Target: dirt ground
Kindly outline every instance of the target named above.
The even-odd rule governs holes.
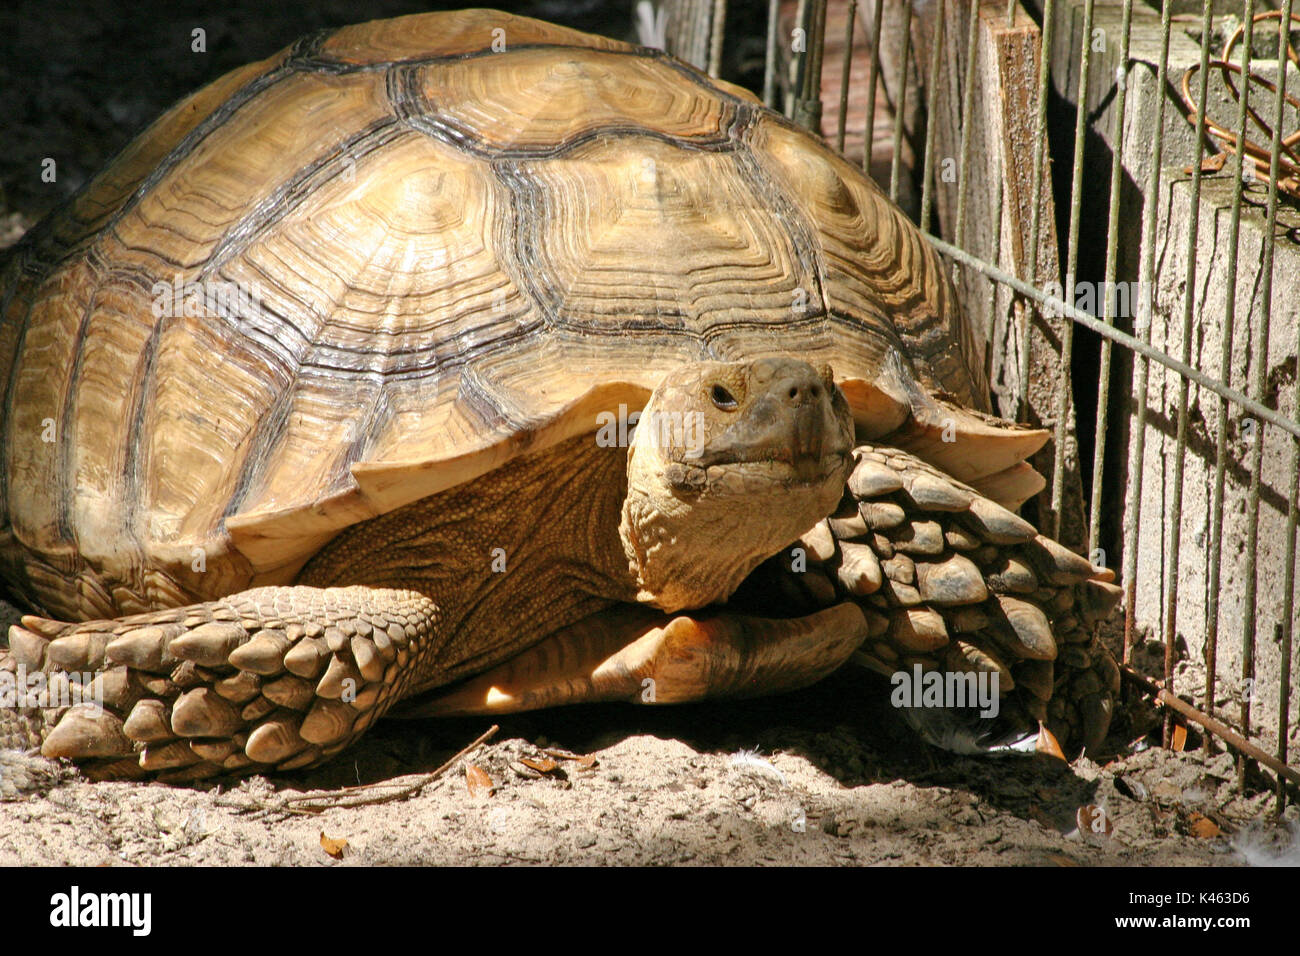
[[[1277,821],[1258,779],[1245,798],[1234,793],[1231,755],[1147,749],[1101,767],[1085,759],[1069,766],[1049,757],[960,758],[920,744],[888,704],[888,685],[875,675],[846,669],[810,689],[778,698],[653,709],[608,705],[550,711],[504,719],[496,736],[408,799],[310,814],[292,813],[294,797],[318,788],[340,797],[345,786],[411,783],[435,770],[488,728],[479,719],[382,723],[355,749],[315,772],[218,786],[184,787],[134,783],[87,783],[72,769],[11,752],[0,754],[0,865],[372,865],[427,864],[711,865],[1149,865],[1186,866],[1300,865],[1300,815],[1294,805]]]

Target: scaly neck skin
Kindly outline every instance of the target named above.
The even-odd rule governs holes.
[[[495,472],[348,529],[318,553],[299,575],[298,584],[325,587],[351,585],[414,589],[426,594],[444,610],[444,644],[435,656],[432,673],[421,675],[421,685],[433,686],[504,660],[554,632],[618,602],[635,602],[638,588],[618,531],[626,485],[626,449],[598,447],[592,434],[568,440],[542,453],[517,459]]]

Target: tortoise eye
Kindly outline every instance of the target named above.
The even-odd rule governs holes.
[[[725,410],[732,410],[738,407],[738,402],[728,389],[720,384],[714,384],[711,389],[710,394],[711,399],[714,405],[720,409]]]

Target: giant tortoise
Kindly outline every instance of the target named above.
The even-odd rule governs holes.
[[[180,780],[306,767],[337,755],[384,714],[494,713],[600,699],[660,703],[778,692],[815,683],[852,657],[885,673],[996,673],[1002,722],[1092,747],[1104,735],[1119,674],[1094,634],[1118,596],[1109,573],[1038,533],[1013,511],[1043,483],[1026,461],[1047,434],[993,418],[978,350],[943,264],[917,229],[860,170],[751,96],[662,53],[493,11],[417,15],[319,33],[216,81],[168,110],[83,189],[9,251],[0,274],[3,464],[0,474],[0,574],[14,598],[38,611],[10,629],[0,684],[47,691],[0,711],[4,741],[77,761],[93,777]],[[102,705],[66,706],[75,691]]]

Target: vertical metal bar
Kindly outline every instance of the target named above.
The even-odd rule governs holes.
[[[975,76],[976,48],[980,15],[980,0],[968,0],[969,18],[965,55],[966,61],[963,82],[961,113],[961,134],[958,179],[958,192],[954,240],[956,245],[965,248],[967,194],[970,177],[968,170],[972,144]]]
[[[798,0],[794,27],[802,32],[803,49],[794,52],[793,63],[794,73],[783,111],[787,117],[794,118],[797,102],[801,97],[804,86],[810,52],[808,32],[807,28],[809,0]]]
[[[1251,397],[1260,400],[1267,396],[1267,359],[1272,310],[1272,290],[1282,127],[1285,117],[1289,38],[1293,5],[1292,0],[1284,0],[1278,27],[1278,75],[1275,93],[1275,108],[1270,151],[1270,167],[1263,258],[1260,281],[1261,310],[1258,337],[1253,356],[1255,387]],[[1254,676],[1255,634],[1257,615],[1257,560],[1259,504],[1264,438],[1264,429],[1257,429],[1252,451],[1251,476],[1247,506],[1246,572],[1242,643],[1242,682],[1252,680]],[[1250,694],[1244,694],[1241,706],[1242,735],[1250,737],[1251,705]],[[1237,766],[1238,788],[1244,786],[1245,758],[1239,755]]]
[[[875,0],[871,54],[871,63],[868,87],[867,113],[865,121],[864,140],[863,170],[869,173],[874,142],[874,132],[876,105],[880,75],[880,48],[882,31],[883,0]]]
[[[843,155],[845,140],[848,100],[852,61],[857,0],[848,0],[847,6],[843,56],[841,67],[839,110],[837,120],[836,150]]]
[[[1213,0],[1203,0],[1198,103],[1189,206],[1190,212],[1185,253],[1187,259],[1183,308],[1181,359],[1190,364],[1196,285],[1202,162],[1204,154],[1208,84],[1209,45],[1213,11]],[[1174,474],[1169,519],[1170,523],[1169,556],[1165,628],[1164,685],[1171,693],[1175,693],[1173,681],[1177,632],[1177,610],[1181,538],[1182,503],[1189,408],[1190,380],[1180,376],[1177,432],[1174,459]],[[1171,746],[1174,713],[1167,709],[1164,724],[1164,746]]]
[[[708,72],[709,76],[715,78],[720,77],[722,52],[724,43],[727,0],[713,0],[713,12],[710,36],[710,50]]]
[[[1228,400],[1220,396],[1218,403],[1215,468],[1212,499],[1209,556],[1210,560],[1204,660],[1206,671],[1204,710],[1207,715],[1214,716],[1217,673],[1217,657],[1219,602],[1222,556],[1222,539],[1227,451]],[[1251,82],[1243,82],[1239,95],[1236,130],[1238,147],[1234,166],[1235,174],[1227,249],[1226,274],[1226,297],[1220,346],[1219,378],[1226,384],[1231,384],[1232,345],[1234,340],[1239,250],[1239,236],[1246,152],[1241,146],[1245,140]],[[1254,0],[1245,0],[1243,18],[1242,77],[1250,76],[1253,38]],[[1210,739],[1207,735],[1203,745],[1209,753]]]
[[[1035,124],[1031,202],[1031,222],[1029,244],[1028,273],[1024,278],[1033,285],[1037,285],[1038,250],[1041,227],[1041,211],[1045,172],[1046,122],[1051,53],[1054,30],[1054,0],[1044,0],[1039,62],[1037,114]],[[1022,314],[1020,367],[1019,371],[1017,420],[1028,421],[1028,383],[1030,363],[1030,339],[1033,305],[1026,302]],[[1009,0],[1008,7],[1009,18],[1015,12]]]
[[[1080,70],[1077,87],[1067,252],[1063,301],[1075,305],[1074,292],[1077,278],[1078,242],[1080,225],[1084,149],[1088,115],[1087,105],[1091,66],[1091,37],[1095,0],[1085,0],[1080,59]],[[1051,527],[1048,533],[1054,537],[1059,535],[1064,483],[1066,428],[1070,407],[1071,377],[1070,370],[1073,350],[1074,322],[1066,318],[1062,327],[1061,364],[1057,398],[1051,502]]]
[[[1130,458],[1129,501],[1126,517],[1122,581],[1125,594],[1125,620],[1122,658],[1126,664],[1130,660],[1135,620],[1137,551],[1137,538],[1140,525],[1144,476],[1148,381],[1150,361],[1145,355],[1137,355],[1133,395],[1137,405],[1132,453]],[[1166,95],[1156,95],[1156,113],[1151,160],[1145,193],[1147,206],[1144,219],[1143,254],[1139,272],[1139,311],[1137,332],[1144,345],[1150,343],[1153,308],[1153,283],[1165,112]],[[1171,29],[1171,3],[1163,3],[1161,20],[1161,46],[1155,91],[1166,90]]]
[[[822,110],[821,95],[822,60],[824,49],[824,34],[827,0],[809,0],[806,7],[807,17],[805,29],[806,56],[803,62],[803,71],[798,93],[795,101],[794,120],[805,128],[820,135]]]
[[[1291,661],[1294,642],[1294,622],[1296,582],[1295,564],[1297,527],[1300,521],[1300,439],[1293,435],[1286,532],[1284,600],[1279,647],[1277,758],[1283,764],[1287,764],[1291,683]],[[1280,773],[1277,778],[1275,813],[1281,815],[1286,805],[1286,781]],[[1290,53],[1289,47],[1280,45],[1278,57],[1280,74],[1278,80],[1279,90],[1286,91],[1285,65]],[[1289,42],[1292,2],[1287,0],[1283,14],[1279,43]],[[1297,375],[1291,414],[1300,420],[1300,375]],[[1276,192],[1276,164],[1279,150],[1273,149],[1270,158],[1271,189]],[[1249,28],[1247,28],[1246,49],[1250,49]],[[1242,185],[1239,171],[1238,191]],[[1275,143],[1279,134],[1275,131]]]
[[[926,126],[922,180],[922,196],[919,226],[922,232],[930,232],[933,195],[932,181],[934,172],[934,145],[938,100],[940,64],[945,30],[946,0],[938,0],[933,29],[931,33],[931,54],[929,66]]]
[[[902,56],[899,72],[899,85],[895,101],[895,109],[893,139],[893,153],[889,189],[889,196],[892,201],[897,202],[901,165],[907,85],[910,61],[911,31],[913,0],[905,0],[905,5]]]
[[[1133,0],[1124,0],[1122,11],[1120,61],[1116,78],[1117,87],[1114,108],[1115,118],[1109,196],[1106,256],[1104,278],[1102,320],[1112,325],[1115,318],[1118,257],[1119,208],[1122,181],[1131,25]],[[1101,547],[1100,536],[1101,499],[1105,456],[1108,435],[1112,342],[1102,338],[1099,366],[1098,400],[1091,490],[1088,546],[1090,555]],[[1127,307],[1133,307],[1126,299]]]
[[[827,0],[811,0],[810,61],[812,68],[806,78],[807,90],[804,98],[817,102],[817,123],[816,129],[820,130],[822,71],[825,42],[825,28],[827,13]]]
[[[1287,764],[1288,746],[1291,664],[1291,653],[1294,641],[1293,628],[1293,616],[1295,604],[1295,566],[1297,525],[1300,513],[1297,508],[1297,496],[1300,491],[1300,440],[1292,437],[1291,471],[1286,532],[1286,547],[1283,618],[1279,624],[1280,638],[1279,642],[1280,658],[1278,693],[1278,733],[1277,758],[1283,764]],[[1275,813],[1282,814],[1286,804],[1286,781],[1280,774],[1277,781]],[[1297,379],[1296,400],[1300,404],[1300,378]]]
[[[765,64],[763,101],[768,108],[776,109],[776,71],[778,43],[780,0],[769,0],[768,19],[768,27]]]

